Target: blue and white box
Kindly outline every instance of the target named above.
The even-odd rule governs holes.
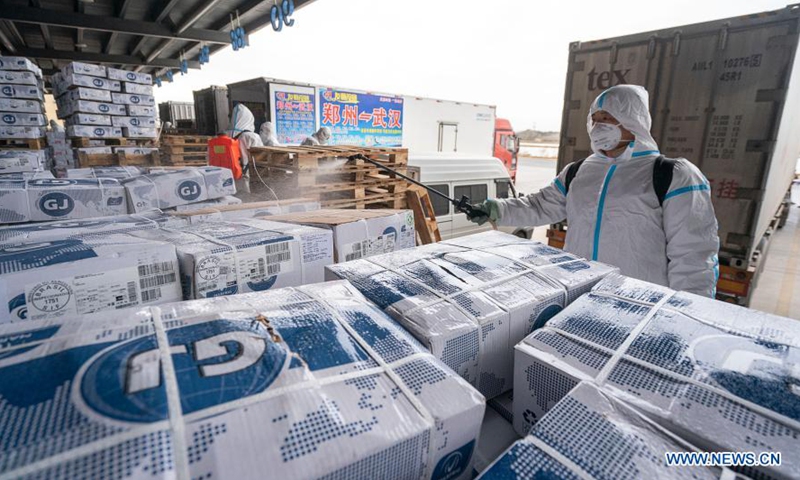
[[[6,85],[0,85],[0,98],[23,99],[37,100],[40,102],[44,102],[44,95],[42,90],[37,86]]]
[[[271,201],[244,203],[233,205],[207,205],[201,209],[191,209],[193,204],[185,206],[190,209],[179,209],[182,207],[176,207],[177,212],[169,212],[170,215],[183,218],[192,223],[220,220],[234,220],[256,218],[271,220],[270,216],[300,212],[320,210],[320,204],[317,200],[300,198],[283,200],[279,202]]]
[[[118,104],[132,105],[155,106],[155,101],[153,95],[145,95],[122,93],[112,93],[112,102]]]
[[[92,88],[79,87],[74,89],[67,91],[57,99],[57,102],[72,102],[80,100],[111,103],[111,92],[108,90],[104,90]]]
[[[94,76],[75,74],[62,74],[62,79],[59,85],[59,89],[62,95],[70,89],[76,87],[85,87],[103,90],[107,90],[111,92],[121,92],[121,85],[119,81]]]
[[[43,106],[41,102],[32,100],[2,98],[0,96],[0,112],[28,113],[39,114],[43,113]]]
[[[28,71],[34,73],[40,80],[42,77],[42,72],[40,68],[27,58],[23,57],[0,56],[0,70],[23,71]]]
[[[332,478],[434,479],[471,480],[473,451],[485,408],[482,396],[422,348],[414,339],[344,282],[189,302],[88,316],[80,322],[36,322],[7,325],[0,330],[0,395],[3,412],[15,412],[20,427],[0,430],[0,439],[6,447],[0,474],[14,479],[27,474],[49,479],[67,471],[73,478],[94,478],[102,472],[139,478],[177,478],[293,479]]]
[[[103,126],[79,125],[71,125],[66,128],[67,137],[99,138],[122,138],[122,131],[119,127]]]
[[[106,115],[79,113],[75,113],[65,119],[65,123],[69,126],[75,125],[94,126],[112,126],[112,120],[112,116]]]
[[[125,201],[125,191],[118,181],[111,179],[40,179],[38,180],[5,180],[0,183],[0,223],[15,223],[35,221],[65,220],[124,214],[128,213]]]
[[[34,172],[44,170],[47,159],[45,150],[6,149],[0,149],[0,174],[11,173]]]
[[[45,171],[28,172],[8,173],[0,173],[0,181],[9,180],[22,180],[45,179],[51,179],[55,178],[49,170]]]
[[[124,186],[128,194],[128,199],[131,212],[140,212],[153,209],[162,209],[236,194],[232,173],[230,169],[215,167],[200,167],[175,170],[167,170],[140,176],[123,181]]]
[[[57,113],[59,118],[65,118],[75,113],[85,113],[105,115],[125,115],[126,111],[125,106],[108,103],[79,100],[77,101],[69,101],[60,106]]]
[[[28,85],[35,86],[39,85],[39,80],[34,73],[26,71],[16,71],[0,70],[0,84]]]
[[[93,147],[85,147],[75,148],[76,153],[93,154],[112,154],[114,149],[110,146],[95,146]]]
[[[785,452],[800,452],[800,371],[797,367],[800,356],[800,324],[795,320],[784,318],[617,275],[611,275],[518,345],[515,353],[514,412],[515,431],[525,432],[541,418],[580,381],[594,382],[645,414],[664,427],[705,451],[730,451],[783,452],[782,467],[741,471],[756,478],[800,478],[800,457]]]
[[[572,390],[543,417],[523,440],[519,440],[477,478],[484,480],[512,480],[549,479],[579,480],[584,479],[608,480],[631,479],[677,479],[686,478],[716,480],[727,479],[746,479],[725,468],[701,466],[667,465],[665,452],[697,452],[696,448],[680,438],[671,434],[614,396],[589,383],[581,383]]]
[[[323,262],[303,262],[304,250],[298,230],[293,229],[292,235],[271,229],[269,224],[252,222],[211,222],[178,229],[167,229],[153,230],[136,233],[139,237],[173,243],[176,247],[181,269],[184,300],[212,297],[301,285],[313,281],[318,282],[324,278],[324,267],[332,263],[332,249],[330,232],[314,228],[309,234],[321,236],[320,245],[316,248],[323,251]]]
[[[0,243],[0,300],[5,308],[0,308],[0,324],[4,323],[55,319],[80,322],[83,316],[92,313],[177,301],[181,299],[177,260],[174,247],[168,243],[148,241],[126,235],[104,235],[30,243]]]
[[[0,125],[0,139],[35,139],[44,138],[46,130],[44,128],[37,126],[4,126]]]
[[[71,62],[61,69],[61,75],[65,77],[73,74],[86,75],[100,77],[107,77],[106,69],[107,68],[101,65],[78,62]]]
[[[127,155],[149,155],[153,153],[158,153],[160,149],[151,147],[140,147],[113,147],[114,153],[124,153]]]
[[[108,78],[120,81],[138,83],[148,85],[153,85],[152,76],[149,74],[130,71],[111,68],[107,69]]]
[[[140,95],[144,95],[153,96],[153,88],[152,84],[144,84],[128,82],[123,82],[123,92],[133,94]]]
[[[331,266],[327,270],[327,279],[348,279],[369,298],[393,317],[446,364],[472,384],[489,399],[513,388],[513,346],[548,320],[581,294],[587,292],[600,280],[618,269],[601,263],[587,261],[542,244],[499,232],[486,232],[471,236]]]
[[[137,105],[126,105],[127,109],[127,116],[139,116],[146,117],[144,116],[155,117],[156,115],[156,110],[155,106]]]
[[[0,126],[45,126],[47,123],[45,116],[43,114],[23,113],[0,112]]]
[[[105,167],[95,167],[67,169],[67,178],[112,178],[117,180],[121,180],[138,176],[144,174],[143,170],[135,166],[109,166]],[[112,148],[110,147],[100,147],[103,148]]]
[[[155,129],[157,125],[155,117],[142,117],[120,116],[113,117],[113,125],[119,127],[129,127],[140,128]]]
[[[138,127],[122,127],[123,134],[127,138],[132,138],[153,139],[158,138],[158,131],[156,128]]]
[[[222,206],[235,205],[242,205],[242,200],[234,196],[225,196],[218,198],[184,205],[180,205],[174,208],[174,211],[179,212],[189,212]]]

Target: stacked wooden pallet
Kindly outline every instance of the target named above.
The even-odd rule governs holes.
[[[161,161],[162,165],[176,166],[203,166],[207,165],[208,159],[208,141],[212,138],[207,136],[187,135],[166,135],[161,138]]]
[[[161,161],[157,150],[150,153],[133,153],[129,151],[136,148],[147,149],[157,148],[157,144],[151,139],[111,138],[91,138],[75,137],[70,139],[73,146],[76,150],[76,167],[81,168],[105,166],[159,166]],[[82,150],[94,147],[109,147],[114,153],[90,153]]]
[[[399,148],[371,148],[352,146],[292,146],[288,147],[258,147],[250,149],[251,159],[251,191],[258,195],[269,186],[279,198],[309,197],[319,200],[323,207],[338,208],[406,208],[406,196],[407,182],[363,160],[348,160],[352,155],[361,154],[403,174],[407,172],[408,150]],[[271,198],[271,193],[263,192],[266,198]]]
[[[0,139],[0,148],[6,149],[13,148],[17,148],[35,150],[39,150],[47,148],[47,142],[46,138],[39,138],[37,139]]]

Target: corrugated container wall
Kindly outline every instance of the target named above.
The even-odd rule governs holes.
[[[194,120],[195,118],[194,104],[190,102],[183,102],[168,101],[159,104],[159,115],[162,122],[170,121],[174,126],[178,120]]]
[[[586,127],[587,112],[591,103],[603,89],[622,83],[644,85],[650,93],[653,133],[663,154],[669,157],[684,157],[700,167],[711,183],[713,200],[720,227],[721,259],[727,264],[747,263],[780,205],[791,182],[800,147],[800,64],[796,61],[800,5],[793,5],[776,11],[591,42],[573,43],[570,48],[558,165],[559,170],[591,153]]]
[[[227,129],[229,120],[230,110],[228,99],[228,89],[223,86],[211,86],[211,87],[193,92],[194,96],[194,105],[196,124],[198,134],[212,136]]]

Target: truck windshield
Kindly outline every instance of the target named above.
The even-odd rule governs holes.
[[[517,151],[517,141],[515,135],[511,135],[505,138],[507,139],[506,146],[506,147],[508,151],[516,153]]]

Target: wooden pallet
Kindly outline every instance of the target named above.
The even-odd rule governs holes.
[[[212,137],[208,136],[190,135],[163,135],[161,138],[161,143],[167,145],[203,145],[205,146]]]
[[[426,190],[418,188],[414,188],[406,191],[406,196],[409,208],[414,212],[415,228],[417,235],[417,245],[424,245],[436,242],[440,242],[442,239],[430,197]]]
[[[207,154],[208,146],[204,144],[161,144],[161,150],[166,153],[171,154],[185,154],[183,153],[192,154]]]
[[[108,154],[89,154],[82,152],[78,152],[77,168],[81,168],[105,166],[161,166],[159,155],[156,151],[145,155],[131,155],[123,152]]]
[[[38,150],[43,149],[47,147],[47,142],[46,138],[39,138],[37,139],[0,139],[0,147],[5,148],[12,148],[25,149]]]
[[[85,148],[95,146],[94,144],[98,142],[102,142],[102,146],[132,146],[153,147],[157,146],[155,139],[112,138],[98,138],[74,137],[70,139],[74,148]]]

